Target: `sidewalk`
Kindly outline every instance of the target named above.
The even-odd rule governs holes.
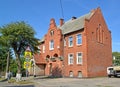
[[[34,85],[34,83],[21,84],[14,82],[16,83],[9,83],[8,80],[4,79],[2,80],[0,80],[0,87],[38,87]],[[24,82],[25,81],[31,81],[31,83],[33,79],[31,78],[33,77],[25,78],[27,77],[22,77],[22,81]],[[15,77],[10,78],[13,79],[15,79]]]

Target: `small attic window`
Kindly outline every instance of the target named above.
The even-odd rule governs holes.
[[[50,32],[51,37],[52,36],[54,35],[54,31],[52,29]]]

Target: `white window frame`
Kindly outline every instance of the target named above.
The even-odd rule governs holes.
[[[43,53],[45,53],[45,46],[43,44]]]
[[[82,78],[82,71],[78,71],[78,77],[81,78]]]
[[[68,64],[70,65],[74,63],[74,57],[73,53],[69,53],[68,56]],[[72,58],[69,56],[72,55]]]
[[[83,64],[83,53],[82,52],[78,52],[77,51],[76,58],[77,56],[76,60],[77,58],[77,64]],[[79,53],[82,55],[80,56],[78,56]],[[79,60],[80,60],[80,61],[79,62]]]
[[[54,49],[54,40],[50,40],[49,45],[49,49],[52,50]],[[52,42],[53,42],[53,43],[52,44]]]
[[[73,71],[69,71],[69,77],[73,77],[74,76]]]
[[[50,32],[51,36],[55,35],[54,34],[54,31],[52,29]]]
[[[38,52],[41,53],[41,49],[39,45],[38,48]]]
[[[71,35],[68,39],[68,45],[69,47],[73,47],[73,37]],[[70,44],[71,42],[70,38],[72,38],[72,44]]]
[[[81,34],[77,34],[76,37],[76,44],[78,45],[82,45],[82,39],[82,34],[80,33]],[[78,43],[79,39],[81,41],[81,43]],[[78,35],[80,35],[81,37],[79,38],[78,39]]]

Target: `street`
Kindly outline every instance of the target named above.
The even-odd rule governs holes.
[[[119,87],[120,85],[120,78],[110,78],[104,77],[101,77],[97,78],[89,78],[85,79],[73,78],[40,78],[32,79],[30,80],[34,83],[32,84],[21,85],[19,84],[13,84],[5,82],[0,82],[0,87]]]

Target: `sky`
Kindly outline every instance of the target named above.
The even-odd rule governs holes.
[[[96,8],[99,7],[101,8],[104,18],[109,29],[112,33],[111,32],[112,38],[112,51],[115,52],[115,51],[120,52],[120,26],[119,28],[120,22],[120,0],[61,0],[61,3],[63,4],[60,4],[60,0],[0,0],[0,26],[2,26],[8,24],[12,22],[20,21],[24,21],[32,26],[33,28],[36,32],[36,37],[40,39],[47,33],[49,27],[50,19],[53,18],[55,19],[57,25],[59,25],[59,19],[62,18],[66,21],[70,19],[74,16],[79,17],[85,14],[90,12],[91,10]],[[62,6],[62,9],[61,7]]]

